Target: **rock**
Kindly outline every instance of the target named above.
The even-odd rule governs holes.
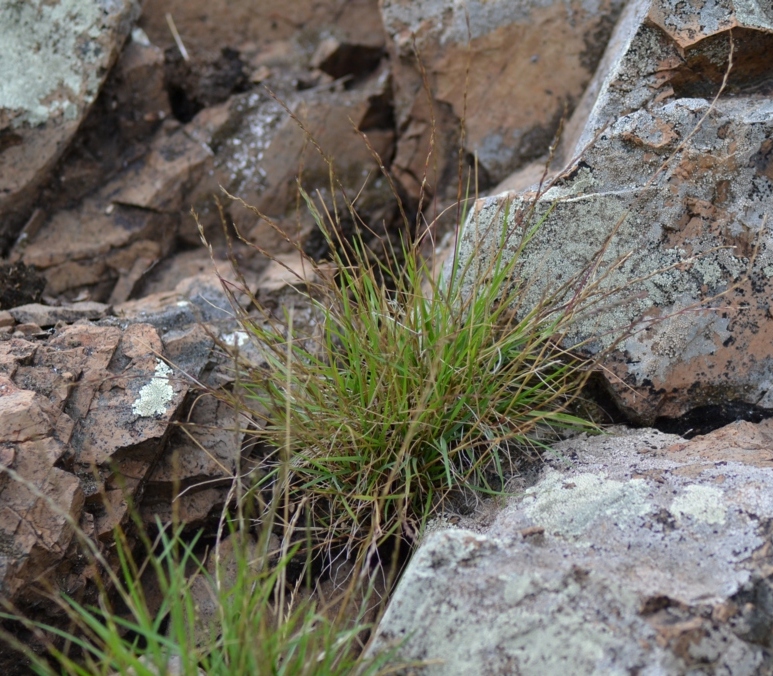
[[[384,55],[383,46],[352,43],[342,43],[336,39],[331,37],[324,39],[320,43],[311,60],[311,65],[334,78],[350,77],[359,78],[366,76],[375,71]]]
[[[767,421],[757,426],[741,423],[690,442],[654,431],[640,430],[562,442],[555,449],[557,459],[544,469],[535,485],[509,503],[484,534],[461,530],[442,530],[429,535],[409,564],[378,628],[370,655],[394,647],[393,662],[427,664],[416,668],[420,674],[582,674],[617,673],[754,675],[772,673],[771,653],[773,549],[769,540],[773,517],[773,466],[770,459],[773,426]]]
[[[190,527],[200,527],[210,515],[219,516],[219,511],[226,503],[231,485],[239,470],[243,432],[237,425],[237,415],[231,406],[210,396],[201,396],[195,400],[185,423],[173,431],[168,444],[149,478],[141,509],[142,516],[151,525],[158,517],[163,523],[172,519],[173,510],[177,509],[177,518]]]
[[[239,283],[228,269],[228,263],[224,263],[215,271],[202,272],[180,279],[171,291],[158,291],[135,301],[131,301],[115,306],[115,313],[121,320],[150,323],[164,333],[185,328],[196,322],[221,325],[235,326],[234,309],[229,298],[224,291],[219,273],[223,272],[223,279],[234,284]],[[176,282],[175,269],[169,269],[170,275],[158,281],[163,282]],[[247,273],[246,278],[254,283],[254,275]],[[200,251],[193,260],[200,261]],[[212,267],[211,263],[203,268]],[[162,283],[158,286],[166,286]]]
[[[41,327],[48,327],[53,326],[59,322],[73,323],[81,319],[93,320],[102,318],[111,311],[110,306],[90,301],[83,301],[64,306],[49,306],[36,303],[15,307],[9,313],[17,323],[33,323]]]
[[[182,489],[198,485],[212,487],[218,479],[231,480],[237,470],[243,435],[237,424],[237,415],[229,405],[211,396],[202,396],[196,400],[184,424],[174,432],[166,451],[150,477],[150,483],[163,486],[170,490],[176,481]]]
[[[0,246],[0,252],[6,249],[28,217],[35,198],[96,98],[103,81],[139,13],[139,3],[135,0],[117,0],[108,4],[95,0],[58,0],[54,2],[1,0],[0,5],[0,43],[3,47],[0,98]]]
[[[108,300],[119,276],[130,271],[136,261],[143,258],[155,260],[170,249],[176,228],[178,216],[159,213],[136,207],[113,205],[103,199],[91,198],[75,209],[57,212],[43,227],[23,252],[23,260],[38,267],[47,280],[45,292],[46,296],[58,296],[67,292],[76,298],[83,290],[95,301]]]
[[[156,135],[146,156],[138,160],[101,188],[96,195],[86,198],[77,208],[56,212],[20,252],[22,260],[39,268],[47,280],[46,295],[55,296],[66,293],[72,296],[85,289],[93,299],[119,303],[128,299],[143,276],[156,262],[170,251],[179,226],[180,213],[186,206],[186,195],[199,181],[211,159],[212,150],[187,134],[186,129],[174,123]]]
[[[12,334],[16,337],[30,337],[30,338],[46,336],[49,335],[40,326],[34,323],[23,323],[15,326]]]
[[[162,354],[181,367],[190,378],[197,379],[208,360],[212,341],[199,326],[161,338],[156,329],[147,324],[128,324],[122,328],[81,323],[58,329],[49,340],[37,342],[16,338],[0,342],[0,460],[16,475],[0,474],[0,594],[25,608],[34,600],[39,606],[38,590],[47,583],[73,594],[83,589],[92,572],[73,540],[73,522],[86,525],[95,538],[109,538],[113,527],[124,521],[128,503],[140,501],[148,478],[163,449],[172,422],[178,415],[191,383],[161,360]]]
[[[225,47],[217,52],[209,54],[203,54],[193,59],[184,59],[176,46],[166,49],[166,80],[169,84],[170,99],[174,116],[182,122],[189,122],[201,110],[224,102],[234,93],[244,91],[247,84],[245,65],[241,60],[239,52],[229,47]]]
[[[299,126],[278,102],[261,90],[235,96],[220,112],[208,140],[215,153],[214,181],[284,227],[291,238],[317,230],[298,192],[298,176],[306,192],[315,196],[318,189],[332,210],[330,168]],[[396,202],[369,149],[354,127],[367,134],[371,146],[386,162],[391,155],[394,141],[387,96],[389,73],[382,69],[351,90],[338,92],[311,89],[295,93],[287,92],[286,105],[303,124],[319,146],[333,161],[336,177],[350,200],[356,196],[359,215],[377,231],[393,223],[396,215]],[[270,226],[254,213],[237,205],[229,205],[229,214],[241,233],[271,253],[290,253],[293,247]],[[207,179],[193,204],[207,232],[221,230],[220,217],[212,202],[211,177]],[[344,229],[354,227],[347,222],[348,213],[341,199],[337,197]],[[320,236],[311,248],[327,249]],[[206,126],[204,120],[199,120],[199,129]],[[190,233],[186,237],[190,242],[195,234]]]
[[[162,50],[151,42],[141,29],[136,28],[132,31],[131,38],[122,51],[106,84],[104,93],[111,101],[110,107],[117,111],[120,134],[124,142],[150,137],[161,122],[172,113],[164,80],[164,55]]]
[[[460,120],[465,119],[464,153],[477,154],[481,188],[498,183],[514,170],[547,152],[565,110],[573,110],[594,72],[623,3],[618,0],[591,0],[569,5],[564,2],[529,2],[514,4],[505,0],[447,4],[442,0],[385,0],[381,7],[394,76],[395,110],[400,135],[393,170],[407,192],[417,198],[425,171],[431,192],[445,191],[455,199],[457,188]],[[414,50],[414,39],[433,97],[431,111]],[[435,120],[435,145],[428,165],[433,115]]]
[[[158,212],[178,212],[186,208],[185,195],[193,188],[200,178],[205,165],[213,153],[209,147],[191,136],[188,130],[171,123],[169,133],[162,131],[154,138],[148,154],[101,190],[101,197],[110,203],[142,208]]]
[[[163,121],[168,119],[171,113],[164,75],[164,56],[162,51],[150,42],[140,29],[135,28],[107,78],[97,98],[43,192],[40,199],[40,221],[36,226],[37,231],[53,213],[65,209],[71,209],[89,195],[93,194],[124,169],[141,159],[148,151],[149,143]],[[23,249],[25,243],[37,233],[29,231],[26,225],[14,248]]]
[[[195,603],[196,619],[193,629],[195,643],[199,646],[208,645],[213,636],[219,636],[220,614],[219,600],[231,589],[238,579],[240,561],[245,563],[250,567],[246,575],[257,575],[261,570],[261,565],[264,555],[259,549],[259,544],[250,533],[242,535],[236,534],[227,536],[211,548],[206,563],[207,576],[201,573],[196,575],[191,582],[191,594]],[[267,544],[267,553],[279,551],[278,537],[272,535]]]
[[[769,306],[773,268],[773,240],[771,233],[773,174],[769,167],[773,116],[770,96],[773,86],[768,56],[773,45],[773,23],[765,23],[758,5],[736,5],[731,15],[706,3],[702,32],[688,34],[679,26],[693,26],[693,9],[663,0],[638,0],[627,7],[604,62],[609,66],[589,88],[599,93],[577,145],[598,136],[576,165],[568,168],[536,205],[535,220],[550,212],[518,263],[517,276],[530,280],[523,308],[530,307],[549,290],[578,277],[605,245],[596,279],[604,274],[602,305],[579,312],[571,342],[589,339],[588,354],[615,346],[603,363],[617,402],[632,419],[648,424],[660,417],[677,418],[693,410],[702,410],[710,417],[726,404],[750,412],[773,409],[770,350],[773,322]],[[494,241],[498,242],[504,205],[510,203],[511,225],[522,207],[530,204],[529,195],[504,194],[477,203],[460,249],[462,259],[472,255],[485,267]],[[707,98],[717,94],[728,62],[730,23],[733,28],[735,66],[726,89],[713,107]],[[519,226],[510,241],[519,239]]]

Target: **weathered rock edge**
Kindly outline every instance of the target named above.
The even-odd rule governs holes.
[[[650,430],[564,442],[555,451],[572,462],[553,461],[535,485],[510,503],[484,534],[461,530],[442,530],[429,536],[412,560],[378,629],[369,654],[395,648],[393,663],[426,661],[415,673],[452,675],[477,673],[551,676],[555,674],[709,674],[756,675],[773,673],[770,647],[773,636],[773,462],[770,455],[773,426],[741,422],[690,442]]]

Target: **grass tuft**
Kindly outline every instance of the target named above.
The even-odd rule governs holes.
[[[414,538],[437,507],[450,493],[472,490],[485,494],[500,493],[520,462],[541,450],[546,432],[593,429],[592,424],[567,412],[590,373],[589,363],[561,345],[571,323],[571,314],[551,297],[524,314],[519,301],[523,289],[510,283],[520,257],[496,255],[484,270],[476,270],[476,284],[469,285],[469,271],[452,269],[444,275],[433,276],[430,262],[421,257],[420,244],[403,242],[401,251],[386,260],[367,248],[360,236],[344,242],[334,216],[302,190],[308,208],[328,243],[333,274],[323,272],[308,256],[305,263],[320,274],[304,293],[318,320],[313,329],[295,327],[291,311],[281,323],[256,301],[257,311],[240,319],[260,350],[267,366],[244,375],[241,386],[253,409],[263,411],[258,438],[273,450],[274,469],[265,474],[260,485],[285,481],[291,504],[288,513],[307,508],[317,540],[354,549],[378,546],[393,535]],[[536,223],[521,243],[521,252],[540,224]]]

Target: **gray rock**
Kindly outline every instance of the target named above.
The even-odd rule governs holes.
[[[772,144],[773,126],[773,75],[769,63],[773,26],[756,3],[736,3],[728,19],[726,5],[703,4],[701,28],[684,28],[695,23],[693,9],[664,0],[638,0],[627,7],[604,59],[605,69],[588,89],[598,95],[585,123],[577,148],[595,140],[536,203],[533,222],[546,218],[517,265],[516,277],[529,280],[522,308],[528,309],[562,284],[571,284],[562,300],[601,277],[599,304],[577,303],[575,330],[569,341],[587,341],[584,349],[590,354],[615,346],[604,360],[613,393],[630,417],[649,424],[658,416],[677,417],[694,408],[734,403],[771,409],[773,373],[770,345],[773,331],[769,302],[773,286],[773,238],[771,227],[773,184]],[[460,249],[462,261],[472,258],[484,268],[498,249],[505,210],[509,210],[510,250],[515,250],[525,224],[517,222],[532,204],[533,196],[506,194],[479,201],[470,217]],[[722,96],[711,106],[728,64],[730,24],[734,25],[734,67]],[[598,257],[599,265],[594,276],[583,275]]]
[[[332,209],[330,169],[315,145],[334,160],[336,178],[348,196],[357,195],[357,211],[362,218],[376,227],[385,220],[390,223],[394,220],[395,200],[390,188],[366,144],[353,126],[367,134],[370,145],[387,164],[393,153],[395,135],[389,109],[389,71],[381,67],[350,90],[334,91],[322,87],[296,92],[280,90],[278,95],[297,119],[292,118],[280,103],[261,90],[234,95],[226,104],[201,113],[190,125],[199,127],[199,137],[214,150],[214,175],[206,175],[191,199],[206,233],[219,232],[222,226],[211,196],[221,186],[281,225],[291,238],[317,231],[316,225],[305,207],[299,209],[298,176],[300,166],[302,186],[312,196],[319,189]],[[239,231],[264,249],[277,253],[293,252],[293,247],[256,213],[235,205],[230,214]],[[199,242],[199,233],[182,230],[182,235],[189,241]],[[299,121],[312,136],[315,144],[310,143]]]
[[[58,0],[51,2],[44,0],[0,0],[0,153],[0,251],[5,249],[26,219],[39,189],[62,154],[94,101],[107,74],[140,11],[138,0]]]
[[[773,466],[768,449],[773,437],[773,425],[741,423],[689,442],[650,430],[566,441],[556,447],[559,457],[524,494],[512,500],[484,535],[462,530],[436,531],[425,540],[409,566],[376,633],[370,655],[395,647],[394,663],[425,662],[418,674],[512,674],[550,676],[557,674],[773,674],[770,648],[773,637],[773,553],[770,546],[770,525],[773,521]]]

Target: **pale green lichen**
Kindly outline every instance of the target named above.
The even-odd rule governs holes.
[[[712,525],[720,525],[726,522],[726,510],[723,491],[712,486],[690,485],[685,488],[684,492],[673,501],[670,511],[679,519],[687,516],[704,523]]]
[[[34,126],[45,122],[54,115],[60,114],[67,120],[75,120],[84,106],[88,106],[96,97],[102,77],[101,66],[107,65],[104,47],[98,43],[105,26],[105,3],[92,0],[60,0],[53,2],[34,0],[15,2],[0,0],[0,101],[0,110],[9,114],[14,129],[24,125]],[[19,72],[27,73],[25,77],[18,77]]]
[[[722,283],[726,277],[725,273],[717,262],[709,258],[702,258],[693,263],[693,268],[699,275],[705,285],[711,289]]]
[[[549,471],[538,485],[528,491],[523,504],[534,523],[543,527],[550,533],[568,536],[580,536],[598,519],[610,520],[621,526],[651,511],[651,504],[646,500],[647,490],[646,482],[636,479],[624,482],[589,473],[580,474],[569,478],[555,471]]]
[[[166,411],[167,406],[174,396],[174,391],[169,381],[169,376],[173,371],[163,362],[159,359],[154,375],[150,382],[141,388],[139,395],[132,408],[133,413],[142,417],[150,417],[156,415],[163,415]]]

